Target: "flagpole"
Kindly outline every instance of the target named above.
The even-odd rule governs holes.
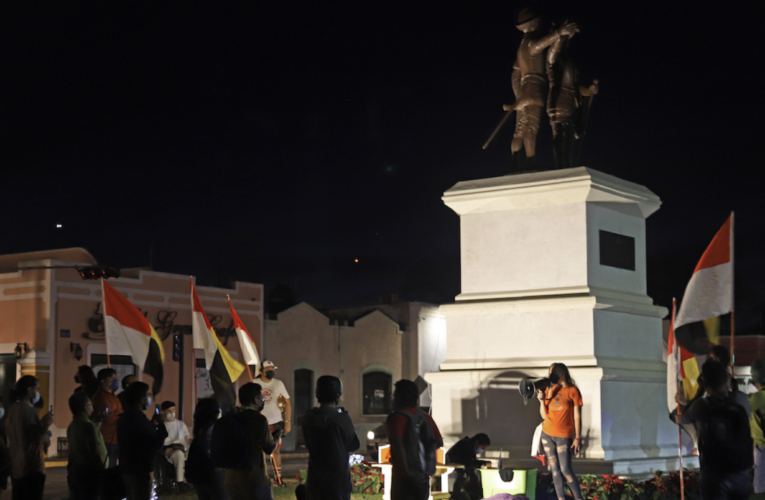
[[[102,304],[103,311],[104,325],[105,341],[106,347],[107,367],[111,369],[110,361],[110,357],[108,344],[109,344],[108,340],[108,336],[106,333],[106,328],[105,324],[106,322],[105,299],[104,280],[102,276],[101,280],[102,288]]]
[[[735,279],[734,252],[734,212],[731,212],[730,245],[731,271],[731,340],[730,344],[731,358],[731,367],[735,367],[735,312],[734,308],[735,286],[734,287]]]
[[[681,416],[681,406],[678,402],[677,407],[677,414],[678,420],[677,424],[678,428],[678,442],[679,464],[680,488],[681,500],[685,500],[684,491],[684,477],[683,468],[682,445],[682,429],[679,421]],[[673,339],[675,346],[673,346],[673,354],[676,358],[676,364],[675,362],[677,376],[676,379],[677,389],[676,394],[680,394],[681,378],[680,362],[682,357],[679,354],[679,349],[673,334]],[[673,296],[672,305],[672,311],[670,328],[674,333],[674,328],[676,308],[676,300]]]

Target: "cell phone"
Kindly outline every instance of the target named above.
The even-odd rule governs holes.
[[[338,413],[346,413],[346,411],[344,407],[337,407],[336,409]]]
[[[49,413],[51,413],[52,415],[53,411],[53,405],[50,405],[49,408]]]
[[[155,415],[159,415],[160,413],[160,406],[161,405],[157,404],[155,406]]]

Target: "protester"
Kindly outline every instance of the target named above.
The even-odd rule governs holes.
[[[105,368],[98,372],[99,387],[92,398],[93,410],[93,415],[101,422],[100,429],[104,439],[109,457],[109,467],[116,467],[119,455],[119,441],[116,430],[117,423],[119,415],[123,412],[123,407],[119,399],[114,393],[118,389],[119,383],[115,370],[110,368]]]
[[[193,439],[187,461],[187,479],[192,472],[197,475],[196,480],[192,481],[197,492],[198,500],[228,500],[225,488],[225,470],[214,468],[211,459],[211,439],[215,423],[219,419],[221,410],[220,403],[211,397],[198,400],[193,419]]]
[[[708,396],[696,400],[683,410],[678,420],[698,423],[700,434],[701,495],[703,500],[747,499],[749,491],[749,471],[753,464],[753,443],[749,426],[751,411],[749,401],[743,393],[729,391],[728,386],[730,378],[726,366],[713,359],[708,359],[702,367],[700,379]]]
[[[184,469],[185,467],[186,455],[191,438],[187,425],[176,417],[176,404],[170,401],[166,401],[161,404],[161,409],[164,416],[165,424],[168,435],[164,442],[162,451],[166,459],[173,464],[176,474],[176,481],[181,492],[189,491],[194,488],[185,482]]]
[[[557,497],[562,500],[566,497],[563,476],[567,481],[572,494],[576,500],[582,500],[579,480],[573,471],[572,462],[573,455],[577,454],[581,448],[581,408],[583,404],[581,394],[571,377],[568,369],[564,363],[554,363],[549,370],[551,385],[546,391],[538,390],[537,395],[540,402],[540,414],[544,421],[541,440],[552,474]]]
[[[2,498],[3,491],[7,490],[8,477],[11,473],[12,464],[11,463],[10,453],[7,446],[7,438],[5,430],[5,420],[2,419],[5,415],[5,410],[2,397],[0,397],[0,498]]]
[[[75,382],[80,385],[75,390],[75,392],[84,392],[91,400],[99,387],[99,383],[97,378],[90,366],[86,365],[81,365],[78,369],[74,377]]]
[[[389,415],[386,424],[391,453],[392,475],[391,498],[398,500],[426,500],[430,493],[430,477],[435,471],[435,451],[444,444],[440,432],[430,416],[418,408],[419,391],[415,383],[409,380],[401,380],[395,383],[394,398],[394,412]]]
[[[753,362],[751,368],[751,377],[753,382],[757,389],[757,392],[749,396],[751,410],[750,425],[754,448],[754,494],[765,493],[765,390],[765,359],[760,358]]]
[[[152,483],[151,474],[153,470],[154,454],[161,448],[167,435],[167,431],[164,422],[164,416],[160,413],[154,415],[151,421],[146,417],[144,412],[152,406],[152,396],[149,386],[142,382],[133,382],[126,391],[126,399],[128,407],[118,420],[117,427],[117,434],[120,445],[119,452],[119,464],[127,495],[127,500],[150,500],[152,492]]]
[[[719,362],[725,367],[729,375],[729,382],[728,380],[729,390],[736,392],[739,390],[738,383],[735,378],[733,368],[731,363],[732,359],[730,351],[723,345],[714,345],[710,350],[708,354],[708,358]]]
[[[16,402],[9,407],[6,429],[8,438],[8,443],[12,464],[12,499],[17,500],[41,500],[46,479],[43,446],[43,439],[52,423],[53,417],[52,413],[46,413],[40,420],[33,406],[40,398],[40,387],[37,377],[26,375],[19,378],[11,392],[11,400]]]
[[[67,482],[69,487],[71,500],[95,500],[99,498],[101,472],[107,465],[108,457],[103,438],[97,426],[89,419],[93,411],[92,403],[83,390],[70,396],[68,403],[73,416],[72,421],[67,428],[67,437],[69,453]]]
[[[125,396],[125,392],[129,385],[138,380],[134,375],[130,374],[122,378],[121,384],[122,388],[122,392],[118,396],[119,400],[122,405],[123,409],[127,407]]]
[[[265,405],[265,398],[260,385],[251,382],[239,387],[239,399],[241,406],[232,410],[232,418],[240,425],[244,432],[248,454],[246,467],[241,469],[230,469],[226,470],[225,487],[229,500],[273,500],[271,489],[271,482],[267,475],[266,468],[266,456],[274,451],[276,442],[270,431],[266,417],[260,413]]]
[[[277,368],[272,361],[264,360],[261,364],[261,370],[258,384],[262,387],[262,393],[265,399],[265,406],[262,411],[263,415],[267,418],[270,429],[277,443],[273,456],[276,463],[276,471],[280,476],[281,464],[281,458],[280,454],[281,442],[281,437],[276,436],[287,435],[291,430],[291,408],[290,397],[282,381],[274,378]],[[278,404],[281,399],[284,405],[284,417],[282,414],[282,410]]]
[[[492,462],[478,460],[476,456],[484,452],[491,442],[488,436],[484,433],[479,433],[471,438],[466,436],[452,446],[447,452],[445,458],[447,464],[454,464],[463,465],[464,469],[457,474],[458,477],[454,489],[459,490],[465,490],[471,499],[479,499],[483,498],[483,494],[480,484],[480,480],[478,475],[475,470],[484,466],[490,466]]]
[[[360,444],[350,417],[342,408],[338,408],[339,399],[342,394],[342,384],[336,376],[320,376],[317,381],[315,393],[320,406],[309,410],[305,415],[302,426],[305,442],[309,452],[309,459],[306,486],[307,500],[349,500],[352,488],[350,474],[349,453],[358,449]]]

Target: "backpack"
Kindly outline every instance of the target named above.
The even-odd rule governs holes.
[[[436,456],[437,442],[432,427],[426,418],[424,413],[419,408],[414,416],[408,411],[402,409],[394,412],[405,416],[409,419],[404,438],[404,442],[406,450],[407,462],[411,472],[423,474],[430,476],[435,475],[436,465]]]
[[[736,393],[730,392],[724,397],[707,397],[709,407],[706,417],[702,422],[700,433],[699,448],[702,464],[702,469],[712,470],[719,473],[732,473],[750,469],[753,465],[753,444],[748,417],[744,408],[736,402]]]
[[[198,485],[207,484],[212,480],[214,468],[212,460],[205,449],[206,431],[192,441],[185,464],[185,476],[187,481],[191,484]]]
[[[249,467],[250,463],[250,452],[248,447],[246,434],[243,427],[238,420],[234,411],[230,411],[216,422],[213,428],[210,449],[210,456],[213,466],[218,468],[233,469],[245,469]]]

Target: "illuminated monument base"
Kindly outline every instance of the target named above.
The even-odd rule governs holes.
[[[439,371],[425,375],[432,386],[433,414],[448,442],[483,431],[491,436],[493,450],[503,449],[511,464],[533,466],[540,463],[530,458],[531,435],[541,419],[536,398],[525,405],[517,389],[519,378],[546,376],[550,363],[563,362],[568,366],[585,399],[582,415],[583,453],[574,470],[628,474],[677,469],[677,428],[668,418],[666,387],[666,364],[663,359],[662,320],[669,311],[654,304],[646,292],[645,219],[659,208],[662,201],[647,188],[585,167],[514,175],[458,183],[443,195],[444,203],[460,216],[462,292],[453,304],[440,306],[447,322],[447,356]]]

